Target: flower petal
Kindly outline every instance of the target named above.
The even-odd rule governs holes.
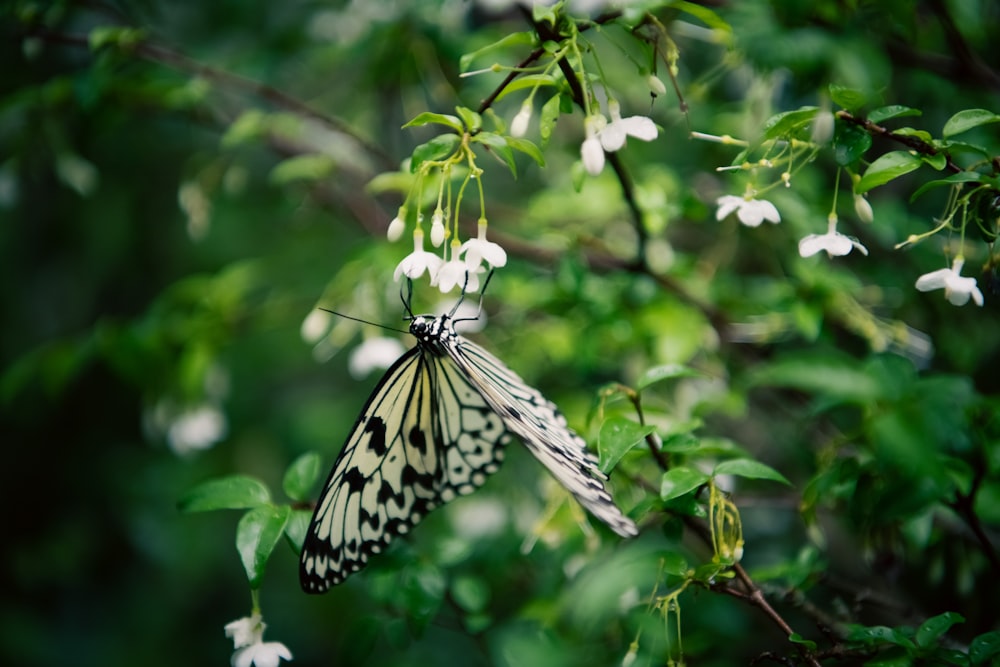
[[[917,280],[915,284],[916,289],[924,292],[944,288],[949,277],[954,274],[952,270],[946,268],[921,275]]]
[[[810,234],[799,241],[799,252],[802,257],[808,257],[814,255],[822,250],[826,249],[826,235]]]
[[[596,176],[600,174],[603,169],[605,161],[605,157],[601,142],[595,135],[586,139],[581,146],[581,157],[585,170],[591,175]]]
[[[656,139],[658,135],[658,131],[656,125],[650,118],[642,116],[632,116],[619,121],[626,134],[643,141],[652,141]]]
[[[836,232],[832,234],[829,233],[825,235],[825,249],[830,256],[843,256],[849,254],[855,245],[850,238],[842,234]]]
[[[745,200],[741,197],[734,195],[722,195],[716,201],[718,208],[716,214],[717,222],[722,220],[742,206]]]

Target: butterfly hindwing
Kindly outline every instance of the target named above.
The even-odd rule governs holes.
[[[325,484],[304,541],[299,578],[306,592],[320,593],[364,567],[370,555],[381,552],[396,535],[406,533],[432,509],[458,495],[470,493],[497,469],[510,436],[501,420],[450,358],[440,356],[420,344],[402,356],[384,375],[362,411]]]

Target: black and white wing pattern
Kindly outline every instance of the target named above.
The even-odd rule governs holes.
[[[388,370],[368,400],[329,475],[304,540],[300,564],[300,580],[304,591],[321,594],[364,566],[371,555],[381,552],[396,535],[406,533],[431,510],[459,495],[470,493],[484,483],[487,476],[498,469],[507,443],[516,435],[585,508],[623,537],[636,536],[638,527],[618,509],[603,483],[606,478],[581,437],[569,428],[559,409],[487,351],[456,334],[450,315],[413,317],[410,328],[418,343]]]
[[[500,418],[454,364],[418,339],[418,345],[403,355],[384,375],[363,409],[326,482],[305,538],[300,561],[300,583],[307,593],[322,593],[365,566],[370,555],[380,553],[396,535],[405,534],[431,510],[459,495],[471,493],[498,469],[506,446],[511,439]]]
[[[507,429],[519,437],[529,450],[577,500],[587,510],[624,538],[639,534],[636,524],[623,514],[603,484],[607,477],[598,467],[598,460],[587,448],[584,439],[570,428],[558,408],[486,350],[457,334],[444,348],[502,420]]]

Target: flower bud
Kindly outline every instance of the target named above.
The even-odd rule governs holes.
[[[855,212],[859,220],[869,224],[873,222],[873,210],[869,202],[863,195],[855,194],[854,197],[854,204]]]
[[[522,105],[520,110],[515,116],[512,121],[510,129],[510,135],[516,138],[524,136],[527,130],[529,121],[533,110],[531,102],[525,101]]]
[[[437,208],[432,215],[432,220],[430,236],[433,247],[440,247],[444,241],[446,235],[443,223],[443,212],[441,208]]]
[[[402,235],[405,230],[406,206],[401,206],[398,211],[396,216],[391,222],[387,231],[387,239],[391,242],[397,241]]]
[[[656,96],[664,95],[666,92],[666,88],[663,82],[659,78],[652,74],[649,74],[646,80],[648,86],[651,93]]]

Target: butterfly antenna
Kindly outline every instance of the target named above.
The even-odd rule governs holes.
[[[412,279],[407,278],[407,284],[406,293],[404,296],[402,285],[400,291],[400,296],[405,309],[407,313],[405,320],[411,320],[415,317],[411,309],[413,289]]]
[[[319,309],[342,318],[348,319],[354,321],[386,330],[402,333],[410,333],[407,331],[386,325],[355,317],[335,311],[324,308],[319,308]]]

